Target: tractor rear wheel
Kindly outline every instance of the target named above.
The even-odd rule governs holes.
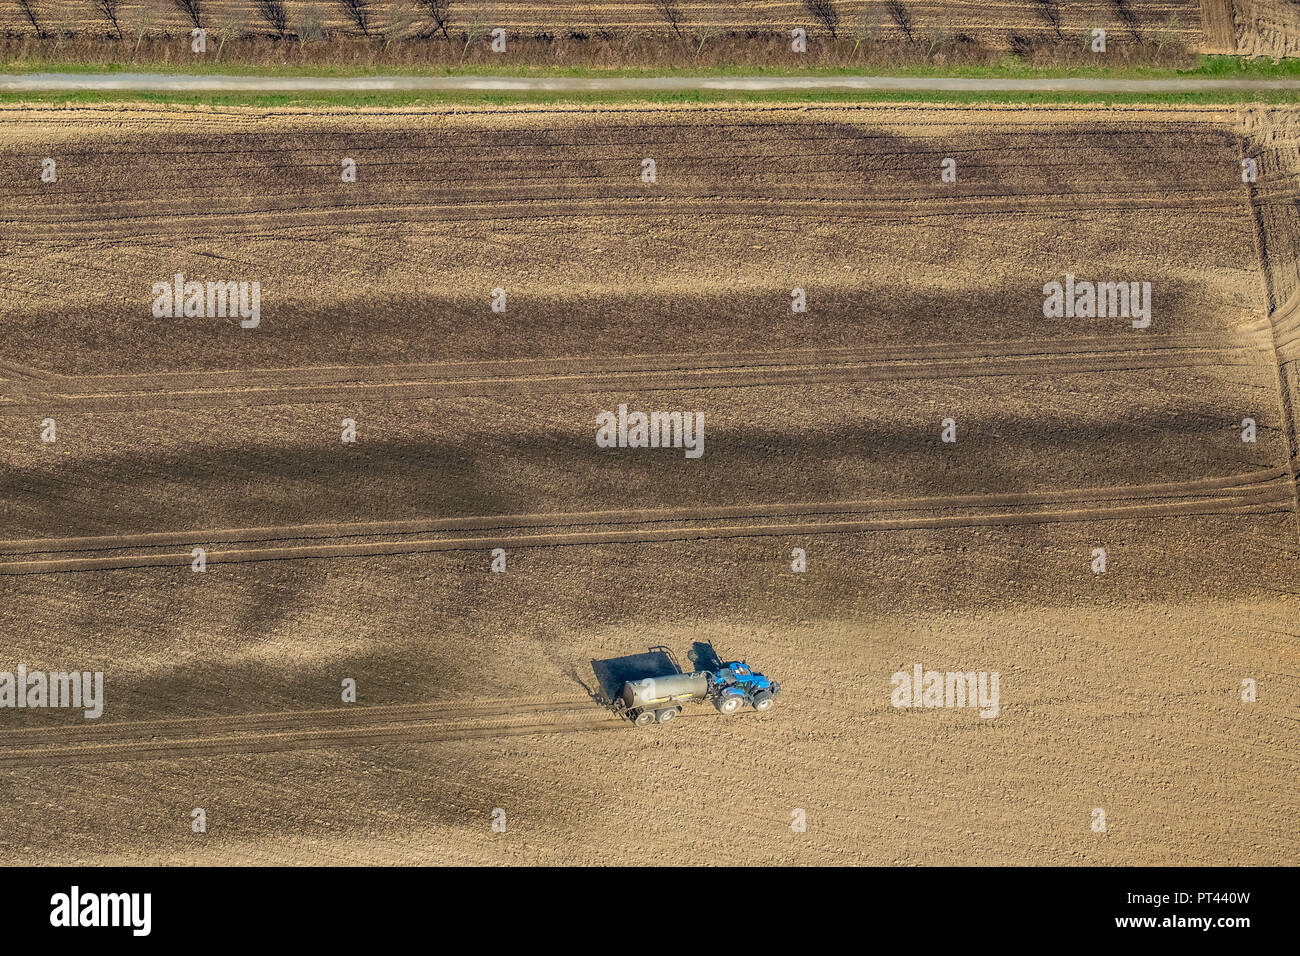
[[[678,713],[677,708],[666,708],[656,712],[655,717],[659,723],[667,723],[674,719]]]
[[[767,691],[762,691],[754,697],[753,707],[758,711],[764,711],[771,708],[774,702],[773,695]]]
[[[655,713],[649,710],[642,710],[636,714],[634,721],[637,726],[647,726],[655,721],[656,717]]]

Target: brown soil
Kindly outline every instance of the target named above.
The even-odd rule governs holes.
[[[1295,475],[1297,117],[1290,109],[970,109],[804,106],[354,111],[11,107],[0,110],[0,317],[7,335],[0,367],[0,628],[9,638],[1,668],[104,670],[107,705],[98,723],[59,710],[0,710],[0,855],[43,862],[1287,863],[1296,856],[1297,554]],[[601,709],[597,663],[665,643],[681,657],[695,641],[749,661],[785,686],[773,712],[726,718],[701,705],[669,727],[632,728]],[[262,325],[242,330],[237,318],[153,318],[151,284],[173,275],[262,282]],[[703,411],[707,451],[597,449],[593,416],[617,406]],[[1043,284],[1064,277],[1152,282],[1152,326],[1137,331],[1127,319],[1044,319]],[[1000,713],[891,707],[890,676],[919,662],[929,669],[1000,672]],[[190,571],[192,546],[209,549],[208,571]],[[358,182],[340,182],[340,158],[356,158]],[[57,158],[58,183],[38,181],[45,156]],[[958,159],[958,183],[939,181],[943,158]],[[488,570],[495,545],[508,550],[506,574]],[[343,417],[357,421],[359,442],[338,441]],[[358,681],[359,703],[340,702],[340,681]],[[196,806],[208,810],[209,833],[189,831]],[[789,312],[793,287],[807,291],[808,313]],[[957,420],[957,444],[939,441],[942,419]],[[1242,158],[1258,159],[1258,181],[1242,183]],[[642,158],[656,158],[657,183],[640,181]],[[807,550],[808,572],[791,571],[792,548]],[[44,418],[57,420],[58,441],[39,440]],[[509,293],[505,314],[488,307],[496,287]],[[1241,441],[1243,418],[1257,420],[1258,441]],[[507,811],[507,833],[491,831],[493,808]]]

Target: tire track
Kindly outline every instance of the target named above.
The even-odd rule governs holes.
[[[1037,506],[1064,503],[1092,504],[1113,501],[1196,496],[1211,492],[1229,498],[1271,496],[1289,472],[1285,465],[1229,476],[1138,486],[1119,486],[1025,492],[918,497],[907,499],[871,499],[680,508],[670,508],[452,517],[374,522],[358,522],[53,538],[0,540],[0,556],[156,548],[160,547],[262,542],[506,529],[580,527],[801,516],[815,516],[872,513],[900,513],[929,510]]]
[[[245,754],[361,745],[406,744],[465,740],[478,738],[604,730],[626,730],[629,723],[602,709],[591,715],[558,720],[523,722],[516,718],[458,724],[425,722],[390,724],[374,727],[309,727],[260,733],[224,734],[168,740],[142,737],[128,742],[59,745],[9,750],[0,754],[0,768],[54,766],[72,764],[119,762],[233,754]]]
[[[1231,0],[1200,0],[1202,27],[1204,42],[1201,52],[1213,54],[1235,54],[1237,50],[1237,38]]]
[[[976,512],[848,520],[781,523],[697,524],[665,528],[640,526],[622,530],[599,530],[600,524],[579,531],[505,534],[298,545],[279,544],[205,552],[208,565],[279,560],[382,556],[502,548],[559,547],[578,545],[641,544],[731,538],[831,534],[1015,525],[1214,514],[1258,514],[1295,511],[1295,500],[1291,482],[1276,482],[1243,489],[1240,494],[1222,494],[1171,502],[1089,506],[1054,510],[1033,506],[1012,511]],[[189,551],[89,557],[62,557],[0,562],[0,574],[35,574],[164,567],[188,567],[193,558]]]
[[[584,695],[560,698],[537,697],[500,700],[432,702],[418,704],[320,709],[316,710],[114,722],[109,723],[91,722],[54,728],[25,728],[0,731],[0,749],[20,750],[59,745],[102,743],[166,737],[194,737],[221,734],[268,734],[285,733],[324,723],[334,727],[400,725],[432,720],[448,721],[513,717],[518,715],[552,713],[591,708],[592,700]]]
[[[351,381],[361,377],[392,379],[445,374],[450,371],[481,375],[542,374],[569,372],[577,362],[585,362],[587,371],[671,370],[858,361],[912,361],[928,358],[937,350],[949,358],[995,358],[1005,355],[1070,355],[1089,352],[1126,352],[1141,349],[1170,348],[1219,348],[1224,346],[1222,335],[1206,334],[1144,337],[1144,344],[1136,344],[1119,335],[1050,340],[1037,339],[999,340],[970,343],[937,342],[918,346],[838,347],[693,353],[648,353],[607,356],[468,360],[376,366],[327,366],[300,368],[109,374],[91,376],[93,382],[109,386],[133,386],[135,390],[192,387],[196,376],[224,386],[315,384]],[[84,378],[34,370],[9,362],[0,362],[0,368],[20,377],[55,383],[63,390]],[[1267,328],[1268,318],[1259,319]]]
[[[78,738],[73,727],[63,740],[56,732],[46,731],[39,741],[20,742],[17,746],[0,751],[0,769],[39,768],[75,764],[129,762],[361,746],[402,745],[530,735],[611,731],[634,732],[629,722],[585,697],[581,704],[589,713],[529,721],[513,717],[454,722],[433,720],[393,723],[384,715],[378,715],[379,724],[367,726],[370,708],[352,710],[353,727],[322,723],[321,717],[332,711],[309,711],[262,716],[282,718],[278,726],[265,730],[223,732],[216,724],[211,731],[167,738],[156,732],[160,727],[184,720],[109,724],[100,742],[88,742]],[[679,715],[678,720],[755,719],[751,713],[724,718],[704,711]],[[225,720],[239,722],[244,718],[234,717]],[[436,705],[410,705],[415,709]]]
[[[919,151],[855,153],[839,150],[773,155],[731,150],[721,156],[688,151],[676,156],[656,148],[656,161],[675,168],[675,190],[669,197],[686,201],[704,199],[789,200],[791,184],[798,182],[802,201],[847,202],[870,200],[1004,202],[1045,201],[1047,197],[1093,197],[1104,191],[1113,202],[1146,201],[1153,197],[1145,183],[1134,189],[1104,189],[1107,184],[1131,171],[1133,163],[1097,152],[1084,160],[1036,163],[1031,172],[1069,182],[1053,195],[1030,180],[1012,193],[999,183],[968,183],[941,198],[923,180],[930,156]],[[430,164],[465,166],[435,180],[419,177],[407,160],[372,159],[367,166],[385,178],[367,185],[368,205],[418,198],[427,206],[458,201],[555,201],[557,184],[565,185],[565,199],[592,201],[642,200],[648,197],[623,186],[619,173],[637,160],[632,156],[612,156],[608,147],[582,159],[583,149],[532,143],[533,150],[545,148],[558,154],[518,160],[430,158]],[[225,213],[273,212],[341,202],[347,196],[313,181],[329,175],[320,166],[291,164],[288,160],[279,165],[186,170],[202,180],[203,197]],[[117,187],[98,186],[81,201],[51,196],[39,190],[9,190],[5,193],[20,211],[10,221],[17,223],[70,221],[83,223],[91,212],[130,218],[157,216],[167,208],[154,199],[138,199],[143,183]],[[765,177],[742,191],[701,194],[700,190],[726,172],[750,173],[740,161],[782,163],[780,174],[788,177],[786,189],[762,166],[744,178]],[[1161,194],[1170,201],[1219,197],[1226,192],[1191,183],[1170,186]],[[1215,170],[1211,161],[1185,158],[1181,166],[1190,178],[1212,181]],[[1256,201],[1277,202],[1294,197],[1294,191],[1281,185],[1277,191],[1262,191]],[[252,196],[230,199],[249,188],[249,177],[257,177],[264,192],[255,204]],[[984,169],[1010,174],[1013,166],[972,157]],[[842,185],[867,172],[874,174],[871,184]],[[115,170],[99,161],[96,173],[112,180]],[[482,181],[489,171],[501,179],[490,186]],[[125,165],[117,173],[125,180],[136,167]],[[534,169],[543,164],[545,171],[526,173],[511,167]],[[972,149],[955,149],[954,156],[978,152]]]
[[[844,206],[886,211],[899,206],[915,208],[924,206],[970,214],[1048,207],[1055,209],[1064,201],[1110,209],[1222,205],[1240,208],[1241,194],[1231,189],[1208,189],[1202,186],[1172,186],[1160,192],[1105,190],[1106,182],[1074,181],[1070,190],[977,191],[1002,184],[969,185],[956,195],[934,195],[892,164],[887,173],[894,177],[869,189],[845,190],[840,183],[867,171],[862,157],[842,156],[851,162],[836,166],[809,156],[795,169],[793,157],[772,157],[772,162],[785,159],[781,174],[797,181],[802,195],[791,197],[791,179],[773,181],[765,169],[753,172],[767,180],[728,188],[717,182],[721,164],[703,166],[697,154],[684,157],[676,191],[652,197],[598,174],[565,174],[562,170],[525,179],[507,170],[493,170],[510,181],[485,186],[481,180],[486,171],[479,166],[473,191],[439,181],[437,187],[423,180],[377,182],[367,189],[364,201],[310,184],[287,182],[273,193],[228,198],[228,194],[247,184],[234,182],[224,191],[204,177],[212,199],[201,213],[176,214],[174,204],[148,199],[109,200],[101,191],[79,202],[53,206],[41,195],[14,199],[46,200],[19,207],[26,217],[0,220],[15,225],[63,226],[90,223],[106,217],[127,221],[149,218],[161,221],[290,214],[318,210],[370,211],[393,207],[436,209],[461,205],[523,207],[539,204],[628,206],[673,212],[676,205],[726,207]],[[1095,163],[1079,171],[1100,176]],[[667,167],[672,158],[660,155],[655,158]],[[1287,196],[1279,193],[1273,201],[1285,201]],[[737,176],[750,171],[736,167]]]
[[[554,359],[364,367],[176,373],[140,376],[116,375],[81,378],[57,375],[34,379],[31,391],[10,393],[13,404],[0,407],[0,412],[33,413],[64,409],[107,412],[164,409],[509,396],[513,398],[608,391],[710,389],[997,376],[1048,375],[1175,368],[1260,366],[1263,350],[1260,344],[1214,345],[1210,336],[1191,336],[1144,342],[1088,339],[1049,344],[1020,342],[882,349],[799,350],[756,353]]]
[[[1268,329],[1272,366],[1276,375],[1276,383],[1287,462],[1293,494],[1292,508],[1297,520],[1296,530],[1300,535],[1300,490],[1298,466],[1300,459],[1300,423],[1297,406],[1300,390],[1295,362],[1297,350],[1293,348],[1300,333],[1300,290],[1293,290],[1289,297],[1268,314]],[[1246,185],[1254,233],[1256,251],[1262,272],[1264,287],[1270,306],[1280,297],[1275,260],[1293,261],[1296,244],[1294,232],[1294,209],[1282,220],[1275,214],[1265,215],[1256,185]],[[1254,130],[1250,139],[1241,138],[1238,150],[1244,161],[1249,149],[1262,149],[1270,169],[1276,158],[1278,170],[1286,175],[1280,180],[1293,187],[1295,180],[1294,149],[1280,147],[1288,140],[1275,141],[1275,130],[1261,141],[1259,130]],[[1266,191],[1272,193],[1275,189],[1265,186]],[[1292,187],[1285,193],[1295,193]]]
[[[904,198],[864,201],[836,198],[744,200],[734,198],[692,197],[657,200],[630,197],[560,201],[559,197],[499,203],[476,202],[473,197],[442,203],[379,202],[367,204],[346,203],[267,210],[265,204],[184,215],[125,216],[106,210],[94,217],[53,217],[36,222],[0,221],[0,239],[43,241],[56,226],[61,241],[101,239],[108,232],[116,239],[128,238],[207,235],[216,227],[223,236],[263,234],[269,231],[388,223],[502,221],[529,219],[646,217],[663,218],[710,216],[875,219],[941,217],[998,213],[1048,213],[1058,216],[1072,211],[1127,210],[1240,211],[1241,197],[1235,190],[1221,190],[1176,197],[1160,194],[1118,197],[1102,194],[1062,195],[1046,193],[1028,199],[986,198]]]

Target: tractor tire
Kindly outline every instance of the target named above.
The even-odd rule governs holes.
[[[673,720],[677,716],[678,712],[676,708],[666,708],[655,712],[655,717],[658,723],[667,723]]]
[[[725,695],[715,699],[715,708],[721,713],[725,715],[730,715],[736,713],[740,708],[743,701],[741,695]]]
[[[774,702],[773,695],[767,691],[763,691],[754,696],[753,706],[756,711],[764,711],[771,708]]]
[[[645,727],[655,722],[656,718],[656,714],[652,711],[648,710],[643,710],[636,714],[634,721],[637,726]]]

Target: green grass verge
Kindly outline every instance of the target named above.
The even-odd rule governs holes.
[[[725,103],[896,103],[1032,105],[1070,104],[1103,107],[1128,104],[1230,106],[1248,103],[1278,104],[1300,102],[1295,91],[1222,91],[1183,93],[1137,93],[1111,94],[1056,92],[1027,93],[1019,92],[875,91],[775,92],[713,91],[598,93],[541,93],[403,92],[303,94],[217,93],[134,93],[111,91],[86,91],[82,92],[0,93],[0,104],[37,104],[70,105],[139,103],[161,105],[330,108],[470,106],[536,104],[586,106],[603,105]]]
[[[1284,79],[1300,78],[1300,59],[1274,60],[1201,55],[1194,66],[1188,69],[1091,65],[1066,68],[1035,68],[1010,55],[995,65],[967,66],[905,65],[875,68],[868,64],[853,67],[807,68],[765,67],[747,64],[699,68],[643,68],[603,69],[592,67],[531,66],[514,64],[403,68],[386,66],[300,66],[284,64],[253,65],[230,62],[220,63],[196,57],[192,62],[74,62],[30,59],[0,63],[1,73],[131,73],[347,77],[407,75],[416,76],[450,76],[573,77],[578,78],[676,76],[720,77],[731,76],[879,76],[1001,78],[1042,78],[1081,77],[1147,79],[1189,78]]]

